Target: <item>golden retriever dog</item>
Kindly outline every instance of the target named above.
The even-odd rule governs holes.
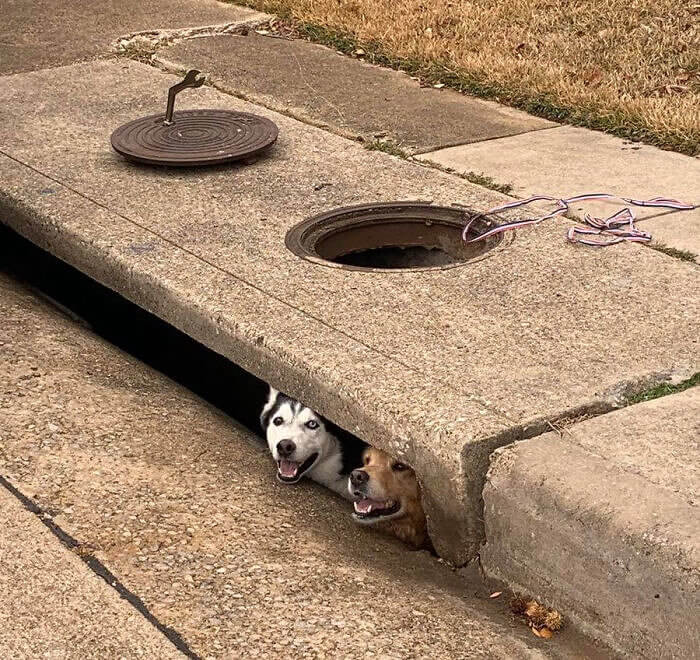
[[[430,547],[425,514],[422,507],[420,486],[414,471],[406,464],[394,459],[383,451],[370,447],[363,452],[363,467],[351,471],[348,483],[348,489],[354,502],[353,518],[360,524],[376,525],[381,529],[390,533],[417,549]]]

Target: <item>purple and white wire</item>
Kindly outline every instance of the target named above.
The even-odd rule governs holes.
[[[524,200],[519,200],[490,209],[483,215],[487,215],[527,205],[537,201],[549,201],[556,202],[556,208],[548,214],[535,218],[528,218],[499,225],[468,240],[468,233],[474,218],[468,222],[463,231],[462,237],[465,242],[475,242],[508,231],[531,225],[536,225],[546,220],[562,214],[569,210],[569,205],[573,203],[588,200],[620,199],[624,202],[633,206],[663,208],[679,210],[694,210],[697,206],[662,197],[657,197],[647,200],[638,200],[605,193],[587,193],[564,199],[542,195],[534,196]],[[639,242],[647,242],[651,240],[651,234],[636,227],[634,211],[629,205],[605,219],[593,217],[586,213],[583,218],[584,226],[571,227],[567,232],[567,238],[570,242],[597,247],[604,247],[626,241]],[[596,240],[580,237],[582,236],[601,236]]]

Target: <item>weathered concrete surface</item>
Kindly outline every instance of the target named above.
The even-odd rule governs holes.
[[[107,54],[114,41],[119,37],[136,31],[184,28],[242,22],[263,18],[264,14],[240,7],[211,0],[160,0],[156,3],[133,0],[98,0],[87,3],[76,0],[3,0],[0,28],[0,74],[20,72],[84,60]]]
[[[552,433],[496,451],[484,493],[487,542],[480,556],[486,569],[518,588],[523,588],[563,609],[589,632],[635,657],[696,658],[700,643],[697,614],[700,609],[700,515],[700,386],[685,392],[640,404],[574,425],[559,435]]]
[[[4,409],[0,468],[21,489],[53,513],[54,520],[100,558],[143,601],[160,621],[176,630],[199,657],[352,658],[526,658],[596,656],[596,651],[569,628],[548,643],[538,639],[505,612],[505,597],[496,601],[487,598],[494,587],[481,581],[476,571],[466,580],[426,553],[411,552],[399,543],[352,522],[348,503],[312,483],[287,488],[276,481],[272,462],[262,444],[230,420],[167,379],[70,322],[2,277],[0,281],[0,351],[0,405]]]
[[[383,68],[341,55],[331,49],[304,41],[262,36],[252,32],[246,36],[227,35],[184,41],[158,52],[157,60],[179,69],[187,67],[200,68],[220,88],[241,95],[246,99],[352,138],[360,138],[369,142],[379,138],[392,140],[411,153],[520,133],[556,124],[498,104],[463,95],[453,91],[423,88],[406,74]]]
[[[270,154],[253,165],[197,171],[171,171],[131,166],[109,150],[109,132],[128,119],[162,110],[164,92],[174,79],[138,63],[102,62],[2,78],[0,92],[6,100],[0,111],[1,221],[245,368],[304,401],[349,430],[413,464],[425,486],[430,524],[439,552],[459,564],[475,554],[482,539],[480,496],[491,450],[545,426],[544,421],[618,398],[627,388],[670,375],[686,375],[698,370],[698,268],[632,244],[605,250],[577,249],[563,242],[559,222],[518,235],[515,241],[464,267],[425,272],[365,273],[318,266],[293,256],[284,246],[285,231],[311,214],[352,203],[418,198],[488,209],[504,197],[432,169],[367,150],[350,141],[205,88],[187,95],[188,106],[238,108],[270,116],[280,126],[280,139]]]
[[[587,192],[605,192],[641,199],[663,196],[700,206],[700,159],[620,139],[603,133],[575,127],[558,128],[423,154],[420,158],[462,173],[472,171],[492,176],[497,182],[513,184],[516,195],[523,197],[539,194],[568,197]],[[691,252],[700,260],[700,208],[693,211],[673,212],[635,207],[637,218],[647,218],[638,226],[652,233],[654,242]],[[586,211],[607,217],[620,207],[620,202],[587,202],[572,207],[572,211],[581,218]]]
[[[0,486],[0,589],[3,595],[0,610],[0,646],[4,658],[105,658],[109,657],[184,658],[176,649],[173,644],[72,553],[31,513],[26,510],[6,489]],[[4,456],[7,439],[4,423],[0,442],[0,456]]]

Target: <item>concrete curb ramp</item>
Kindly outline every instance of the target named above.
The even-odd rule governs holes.
[[[552,433],[496,451],[484,492],[487,543],[480,554],[487,571],[561,608],[589,633],[621,651],[637,657],[696,658],[700,643],[697,616],[700,609],[700,519],[698,512],[700,489],[700,386],[684,392],[645,403],[571,426],[560,435]]]
[[[365,273],[326,268],[297,258],[284,248],[284,235],[290,227],[312,214],[353,203],[415,198],[485,209],[502,201],[504,197],[429,168],[363,149],[360,145],[205,87],[188,93],[186,107],[223,107],[255,112],[272,118],[281,128],[277,146],[255,165],[199,171],[172,171],[131,166],[109,150],[109,135],[116,126],[136,117],[162,111],[165,90],[177,79],[137,63],[113,60],[0,78],[0,145],[0,210],[2,222],[260,377],[304,401],[349,430],[414,465],[426,489],[430,527],[438,552],[459,565],[475,555],[483,538],[481,492],[490,454],[495,447],[541,432],[547,421],[615,402],[629,387],[698,370],[697,322],[700,293],[696,267],[630,244],[602,251],[573,248],[563,242],[560,222],[521,235],[511,244],[468,266],[421,273]]]

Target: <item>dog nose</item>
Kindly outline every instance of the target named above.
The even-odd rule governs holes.
[[[354,486],[360,486],[366,483],[369,479],[369,474],[365,471],[360,469],[356,469],[351,472],[350,477],[351,484]]]
[[[295,443],[289,439],[285,439],[278,442],[277,446],[277,450],[280,456],[284,457],[288,457],[292,455],[296,448]]]

